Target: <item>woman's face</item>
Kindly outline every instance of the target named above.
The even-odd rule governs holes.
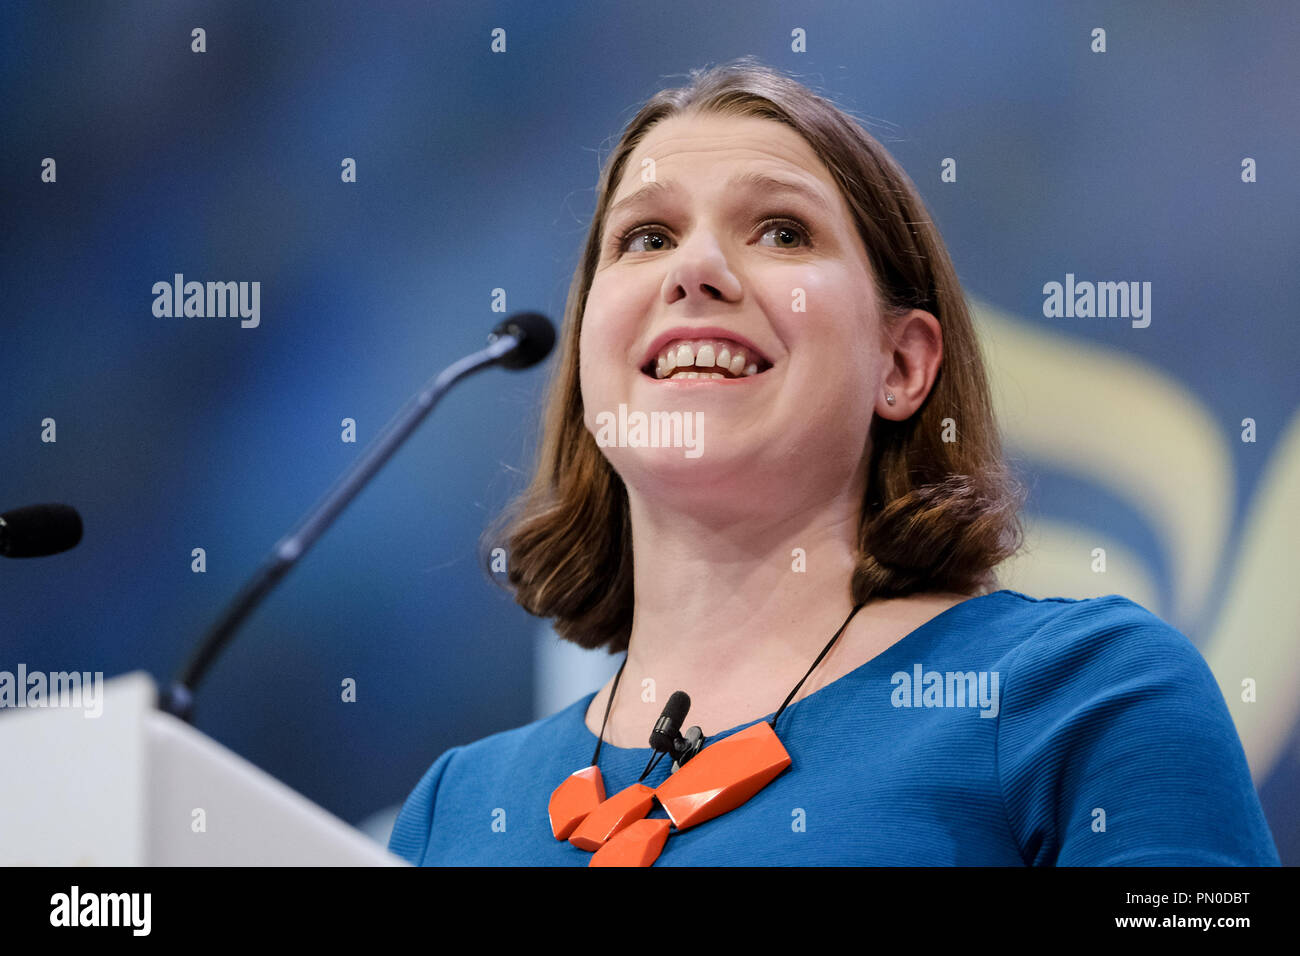
[[[612,195],[601,241],[601,254],[587,300],[580,338],[580,378],[587,428],[596,436],[601,412],[684,412],[703,424],[701,455],[689,458],[682,448],[602,446],[602,450],[630,488],[672,488],[676,494],[788,494],[792,483],[804,494],[832,493],[865,466],[866,438],[890,355],[884,348],[871,269],[845,200],[816,154],[792,128],[766,119],[704,115],[672,117],[652,128],[631,156]],[[659,377],[657,356],[668,353],[667,365],[694,357],[699,378]],[[741,377],[716,380],[712,373],[731,375],[733,362]]]

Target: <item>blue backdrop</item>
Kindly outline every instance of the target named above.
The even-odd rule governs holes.
[[[539,308],[558,319],[593,205],[598,166],[639,103],[689,70],[749,53],[796,75],[857,114],[911,174],[941,228],[990,346],[1012,451],[1029,482],[1041,548],[1016,566],[1013,586],[1041,594],[1127,593],[1184,630],[1210,659],[1240,726],[1283,862],[1300,863],[1300,729],[1289,686],[1265,679],[1295,673],[1300,624],[1283,586],[1243,599],[1246,566],[1292,575],[1261,527],[1294,527],[1297,311],[1300,14],[1294,4],[1122,3],[810,3],[440,3],[215,3],[7,4],[0,16],[3,232],[0,510],[38,501],[67,501],[84,515],[86,539],[70,553],[0,567],[0,669],[148,670],[164,681],[264,555],[433,371],[482,345],[501,289],[509,310]],[[533,685],[544,628],[487,579],[473,558],[478,533],[525,481],[547,366],[522,374],[491,371],[461,384],[254,616],[202,688],[197,727],[353,823],[400,801],[443,749],[529,721],[545,708]],[[1151,323],[1044,316],[1043,285],[1067,279],[1151,282]],[[261,320],[155,316],[153,286],[179,274],[196,281],[259,281]],[[1022,403],[1035,374],[1073,367],[1093,369],[1079,392],[1056,385],[1059,417]],[[1271,658],[1234,671],[1232,609],[1250,606]],[[1096,542],[1126,558],[1103,580],[1087,564]],[[1137,418],[1170,440],[1168,449],[1114,428]],[[1259,678],[1259,702],[1240,703],[1240,677]],[[357,680],[357,702],[340,702],[340,681]],[[358,442],[340,441],[342,419],[356,419]],[[191,571],[192,549],[206,550],[206,572]],[[1244,418],[1256,422],[1256,441],[1240,441]],[[344,159],[356,159],[356,183],[340,176]]]

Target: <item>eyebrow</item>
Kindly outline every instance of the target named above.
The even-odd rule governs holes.
[[[770,174],[756,171],[748,171],[735,176],[726,183],[726,191],[761,191],[770,195],[795,195],[811,202],[824,214],[829,216],[833,213],[822,193],[797,180],[776,177]],[[626,209],[638,207],[660,198],[680,192],[682,188],[675,182],[663,183],[656,180],[647,183],[635,192],[616,203],[609,209],[606,217],[607,222]]]

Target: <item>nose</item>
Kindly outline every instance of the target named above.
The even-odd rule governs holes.
[[[664,300],[667,305],[683,299],[706,301],[710,300],[739,301],[742,293],[740,281],[730,268],[727,259],[715,238],[705,230],[696,229],[690,238],[673,251],[670,266],[663,285]]]

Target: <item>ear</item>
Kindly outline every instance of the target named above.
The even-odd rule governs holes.
[[[899,421],[906,420],[923,404],[937,377],[943,355],[942,331],[937,318],[926,310],[914,309],[894,320],[887,337],[890,360],[875,402],[876,412],[882,417]],[[892,393],[895,399],[893,405],[887,402],[885,393]]]

